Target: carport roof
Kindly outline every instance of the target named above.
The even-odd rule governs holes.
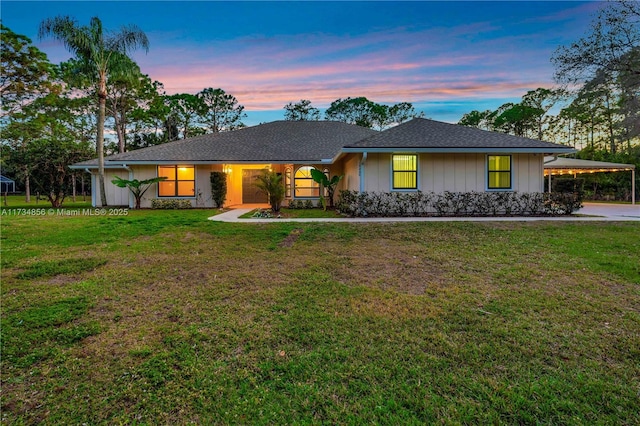
[[[554,174],[559,174],[572,172],[579,173],[608,172],[635,170],[635,165],[631,164],[616,163],[569,158],[561,157],[554,158],[550,156],[545,158],[544,167],[546,175],[550,171]]]

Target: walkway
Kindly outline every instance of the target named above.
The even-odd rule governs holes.
[[[455,221],[478,222],[505,221],[518,221],[522,222],[541,221],[640,221],[640,205],[617,204],[584,203],[584,207],[575,214],[570,216],[548,217],[405,217],[383,218],[283,218],[279,219],[269,218],[260,218],[242,219],[238,217],[255,209],[243,206],[209,218],[213,221],[247,223],[268,223],[276,221],[287,222],[345,222],[349,223],[374,222],[438,222]]]

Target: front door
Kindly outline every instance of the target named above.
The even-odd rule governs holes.
[[[263,171],[259,169],[242,169],[242,204],[263,204],[268,203],[268,195],[259,189],[256,184],[256,176],[259,176]]]

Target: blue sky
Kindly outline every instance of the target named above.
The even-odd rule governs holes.
[[[1,21],[13,31],[27,36],[56,63],[71,57],[63,47],[52,40],[38,40],[38,25],[44,18],[62,15],[74,16],[81,24],[87,24],[92,16],[99,16],[106,28],[114,30],[126,24],[137,24],[150,38],[149,53],[136,52],[133,56],[145,74],[163,83],[168,94],[184,92],[195,93],[207,87],[220,88],[237,97],[249,115],[244,123],[251,125],[282,118],[284,104],[305,98],[322,110],[337,98],[364,96],[378,103],[410,102],[432,119],[455,122],[466,112],[476,109],[494,109],[506,102],[519,100],[526,91],[553,85],[553,67],[549,59],[558,46],[569,44],[585,34],[595,13],[604,4],[599,2],[478,1],[420,2],[187,2],[153,1],[39,2],[2,0]]]

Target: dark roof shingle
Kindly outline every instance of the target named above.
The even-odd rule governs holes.
[[[361,148],[426,149],[430,148],[443,149],[478,149],[495,148],[507,150],[517,148],[551,149],[556,150],[564,148],[571,152],[571,148],[552,143],[469,127],[420,118],[417,118],[345,146],[348,148]]]
[[[542,141],[425,119],[418,118],[381,132],[354,125],[332,121],[277,121],[229,132],[208,134],[105,157],[105,167],[113,167],[127,163],[144,163],[148,164],[168,162],[185,163],[238,163],[249,162],[272,163],[318,163],[334,158],[342,152],[361,152],[370,149],[394,150],[453,151],[481,152],[485,150],[502,150],[506,151],[558,153],[574,151],[570,147]],[[73,168],[96,167],[97,159],[74,164]]]
[[[234,131],[202,135],[182,140],[110,156],[105,159],[107,164],[111,162],[142,162],[165,161],[188,162],[194,161],[203,162],[319,162],[324,159],[331,159],[340,153],[341,148],[378,132],[358,126],[332,121],[276,121]]]

